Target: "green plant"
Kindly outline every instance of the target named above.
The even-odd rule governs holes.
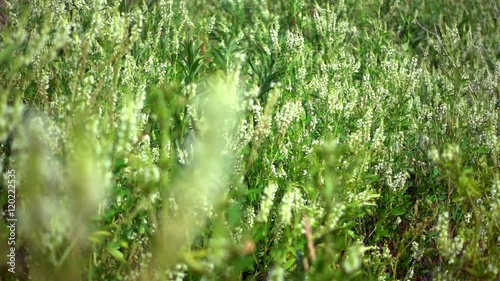
[[[499,276],[499,144],[498,139],[499,91],[498,32],[496,22],[498,4],[494,1],[318,1],[192,1],[170,0],[148,1],[11,1],[0,12],[8,15],[8,24],[0,27],[0,162],[2,173],[0,202],[7,207],[0,233],[2,254],[1,280],[191,280],[493,280]],[[10,237],[9,218],[17,218],[15,235],[16,273],[9,272]],[[16,209],[9,206],[14,172]]]

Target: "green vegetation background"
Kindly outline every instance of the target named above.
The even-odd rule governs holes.
[[[8,205],[8,170],[15,170],[16,200],[16,274],[8,273],[9,230],[4,219],[0,228],[0,280],[131,280],[498,280],[500,276],[499,79],[499,2],[491,0],[393,1],[302,1],[227,0],[219,1],[104,1],[13,0],[0,3],[0,104],[1,204]]]

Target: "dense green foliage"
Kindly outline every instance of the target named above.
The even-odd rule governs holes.
[[[500,64],[499,6],[495,0],[392,1],[346,0],[317,1],[293,0],[154,1],[146,0],[101,1],[11,0],[1,9],[9,22],[0,29],[0,104],[1,204],[8,204],[7,184],[10,170],[16,171],[16,275],[7,271],[9,230],[4,219],[0,227],[2,280],[86,280],[497,280],[499,276],[500,249],[499,94]]]

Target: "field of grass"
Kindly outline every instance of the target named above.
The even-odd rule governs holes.
[[[118,1],[0,0],[0,201],[4,210],[0,225],[0,280],[201,280],[402,280],[500,280],[500,85],[500,4],[493,0],[333,0],[317,1],[295,0],[124,0]]]

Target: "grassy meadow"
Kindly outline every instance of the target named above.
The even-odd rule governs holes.
[[[303,280],[500,280],[500,53],[499,2],[492,0],[331,0],[317,1],[295,0],[118,0],[30,0],[1,0],[0,5],[0,199],[4,211],[0,224],[0,280],[166,280],[170,281]]]

